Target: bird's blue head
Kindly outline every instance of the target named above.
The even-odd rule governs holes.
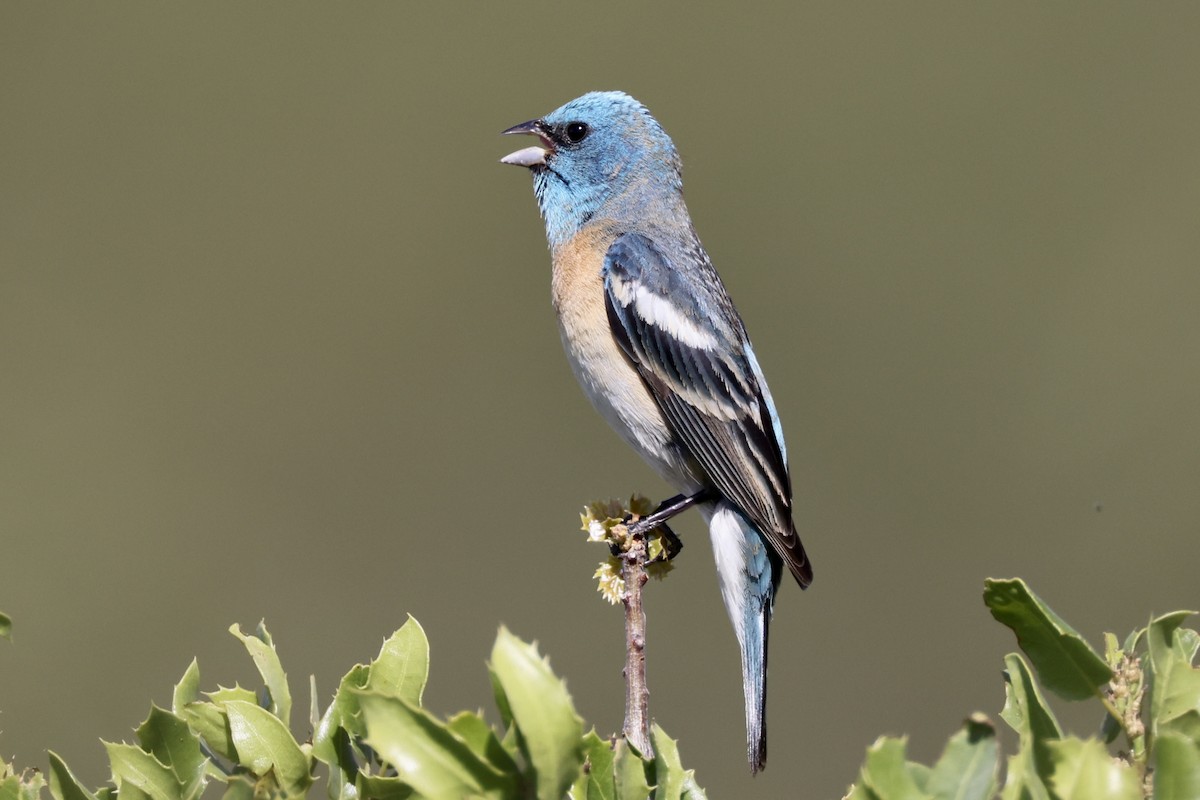
[[[672,140],[642,104],[623,92],[591,92],[573,100],[544,117],[514,126],[503,133],[536,135],[543,145],[525,148],[503,158],[501,162],[529,168],[533,172],[535,192],[552,247],[564,243],[587,222],[600,214],[619,219],[634,218],[647,211],[650,205],[665,203],[673,206],[680,202],[682,182],[680,161]]]

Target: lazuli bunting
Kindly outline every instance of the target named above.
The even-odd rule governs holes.
[[[785,564],[803,589],[812,581],[812,568],[793,524],[791,486],[783,434],[773,400],[743,324],[692,225],[682,193],[681,162],[671,139],[643,105],[622,92],[595,92],[580,96],[544,117],[514,126],[503,133],[535,135],[542,143],[507,155],[502,162],[530,168],[552,255],[552,296],[563,344],[575,374],[592,403],[616,431],[683,495],[656,517],[661,520],[695,503],[708,523],[722,595],[740,645],[747,723],[748,756],[752,773],[764,768],[766,756],[765,711],[768,625]]]

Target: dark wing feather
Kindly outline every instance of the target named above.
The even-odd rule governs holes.
[[[759,371],[743,327],[710,263],[697,243],[686,255],[687,264],[672,264],[646,235],[626,233],[614,242],[607,253],[603,272],[607,313],[614,336],[647,385],[680,442],[705,471],[713,487],[763,534],[803,588],[812,581],[812,569],[792,521],[792,492],[781,435],[769,392]]]

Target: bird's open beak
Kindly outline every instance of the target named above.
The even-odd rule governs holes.
[[[546,165],[546,156],[554,151],[554,144],[546,128],[546,124],[539,119],[525,122],[512,127],[502,132],[502,135],[523,134],[538,136],[546,147],[531,146],[514,152],[500,159],[501,163],[526,167],[532,169]]]

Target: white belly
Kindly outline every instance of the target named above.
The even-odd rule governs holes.
[[[607,243],[593,241],[591,247],[580,246],[556,255],[553,285],[553,299],[565,351],[576,377],[592,404],[625,441],[639,453],[662,477],[682,491],[695,492],[702,484],[693,475],[687,459],[673,443],[670,431],[661,411],[635,369],[612,336],[605,308],[600,268]]]
[[[686,482],[678,450],[670,444],[670,433],[661,412],[638,375],[610,335],[607,342],[589,341],[589,337],[573,337],[560,318],[560,333],[572,370],[591,403],[617,433],[666,479],[676,485]]]

